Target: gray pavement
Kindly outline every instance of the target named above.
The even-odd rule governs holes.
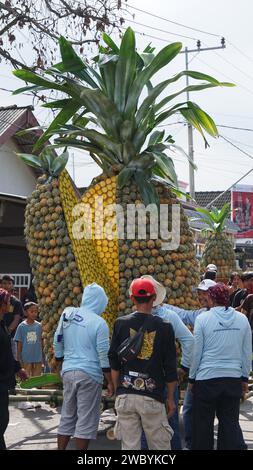
[[[42,408],[25,410],[19,410],[16,405],[10,405],[10,422],[7,430],[5,434],[6,442],[8,449],[13,450],[51,450],[56,449],[56,443],[57,429],[59,422],[59,409],[50,408],[50,406],[42,403]],[[241,405],[240,422],[245,440],[250,450],[253,450],[253,398],[250,398]],[[115,450],[120,448],[120,442],[115,440],[108,440],[104,433],[99,435],[96,441],[91,441],[90,450]],[[74,448],[72,442],[69,448]]]

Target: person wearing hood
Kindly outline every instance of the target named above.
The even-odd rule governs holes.
[[[192,363],[189,376],[190,387],[193,393],[193,450],[213,450],[214,442],[214,420],[216,415],[219,420],[217,450],[238,450],[238,431],[240,399],[242,395],[246,393],[248,388],[248,379],[251,368],[251,357],[252,351],[250,326],[246,317],[229,306],[229,288],[223,284],[217,283],[216,286],[210,287],[208,291],[211,307],[209,311],[199,315],[195,321],[194,334],[194,350]]]
[[[58,450],[65,450],[72,435],[75,439],[77,450],[87,450],[90,439],[96,439],[99,422],[100,407],[103,379],[103,373],[107,381],[108,396],[113,396],[113,388],[108,357],[109,343],[109,327],[101,315],[105,310],[108,303],[108,299],[103,288],[95,283],[85,287],[80,308],[67,307],[63,312],[54,336],[54,346],[55,356],[58,361],[62,361],[62,373],[64,393],[60,424],[58,431]]]

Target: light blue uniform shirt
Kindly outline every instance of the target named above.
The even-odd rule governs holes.
[[[81,370],[99,383],[103,383],[103,379],[102,368],[109,368],[108,352],[109,348],[109,329],[105,320],[100,316],[104,311],[108,303],[108,299],[103,288],[94,283],[84,289],[82,300],[80,308],[69,307],[65,309],[61,317],[56,331],[54,337],[54,343],[55,357],[58,358],[64,357],[62,369],[62,373],[74,370]]]
[[[194,327],[195,321],[198,316],[202,313],[208,310],[206,309],[208,308],[204,308],[193,310],[186,310],[182,308],[168,304],[168,308],[172,311],[176,313],[178,315],[185,325],[190,325],[188,326]]]
[[[226,310],[225,307],[215,307],[197,317],[195,324],[194,333],[194,348],[193,359],[190,371],[189,378],[197,380],[204,380],[221,377],[248,378],[251,368],[252,340],[251,329],[247,317],[231,307]]]
[[[190,368],[192,357],[194,340],[192,334],[189,330],[184,324],[180,318],[177,313],[173,312],[170,307],[170,305],[163,304],[154,308],[152,313],[158,316],[164,320],[162,321],[170,322],[172,326],[174,331],[175,337],[180,343],[182,348],[182,356],[181,363],[183,367]]]

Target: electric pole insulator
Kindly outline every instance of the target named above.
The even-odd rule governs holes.
[[[201,41],[199,40],[197,40],[197,48],[200,49],[201,47]]]
[[[224,37],[221,38],[221,43],[222,47],[225,47],[225,42],[226,42]]]

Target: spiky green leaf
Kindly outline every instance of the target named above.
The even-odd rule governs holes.
[[[69,157],[69,156],[68,152],[65,152],[55,158],[52,165],[52,171],[54,176],[57,176],[63,171],[67,164]]]
[[[122,189],[129,181],[133,176],[134,175],[134,171],[133,169],[125,168],[119,173],[117,183],[118,181],[119,188],[121,188]]]
[[[129,94],[126,105],[125,112],[125,116],[128,117],[135,113],[140,94],[147,82],[151,79],[153,75],[170,62],[180,51],[182,47],[182,43],[174,43],[169,45],[162,49],[152,61],[149,66],[139,73],[134,82]]]
[[[42,171],[43,167],[38,157],[39,156],[37,156],[30,154],[20,153],[15,154],[26,164],[34,168],[41,169]]]
[[[116,65],[115,78],[114,103],[116,104],[118,110],[122,113],[124,110],[129,92],[131,86],[135,76],[136,63],[135,36],[133,31],[131,28],[127,28],[122,40],[120,49],[119,53],[119,57],[118,61]]]
[[[114,54],[118,55],[119,53],[119,49],[118,47],[112,39],[108,34],[104,32],[102,36],[103,40],[110,48]]]
[[[12,95],[15,95],[23,93],[31,92],[35,92],[47,89],[49,88],[35,85],[30,85],[32,86],[28,86],[17,89],[12,92]]]
[[[58,114],[50,125],[47,130],[39,139],[36,143],[34,147],[34,151],[36,151],[41,148],[41,147],[44,143],[48,141],[49,134],[53,131],[56,131],[59,126],[69,121],[69,120],[76,112],[80,107],[80,103],[74,100],[71,100],[67,107],[63,108]]]
[[[16,77],[28,82],[37,85],[44,87],[44,89],[53,89],[66,93],[68,93],[68,88],[63,84],[64,85],[46,79],[37,74],[26,69],[19,69],[14,71],[13,72],[13,73]]]
[[[70,104],[71,104],[72,100],[71,98],[69,98],[65,99],[57,100],[46,103],[43,104],[42,107],[56,109],[61,109]]]
[[[140,192],[141,197],[145,205],[154,204],[159,205],[159,198],[155,188],[151,181],[143,171],[135,171],[134,176],[135,180]]]

